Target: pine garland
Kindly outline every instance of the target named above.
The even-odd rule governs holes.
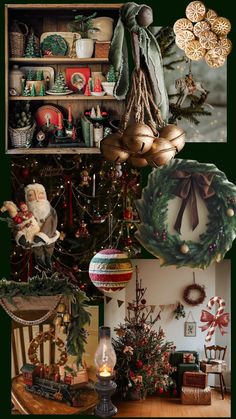
[[[174,265],[178,267],[185,266],[204,268],[208,266],[214,261],[219,261],[223,259],[225,254],[231,247],[236,235],[236,186],[228,181],[225,174],[217,169],[213,164],[201,164],[196,161],[175,159],[168,164],[159,169],[154,169],[149,176],[148,185],[143,189],[142,199],[136,201],[136,206],[139,212],[141,219],[141,224],[135,235],[142,245],[152,254],[161,259],[161,265]],[[177,170],[195,173],[200,172],[214,173],[212,184],[216,194],[204,201],[208,211],[208,221],[205,232],[199,236],[199,242],[188,241],[184,241],[178,233],[172,235],[168,233],[167,215],[168,211],[168,202],[175,197],[174,192],[178,180],[171,178],[171,174]],[[184,242],[188,246],[189,252],[185,254],[181,253],[180,249]],[[234,212],[234,216],[228,216],[227,211],[230,207]]]

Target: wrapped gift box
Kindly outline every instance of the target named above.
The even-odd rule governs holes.
[[[183,379],[183,385],[186,386],[200,388],[204,389],[207,385],[207,374],[202,372],[192,372],[188,371],[190,372],[184,372]]]
[[[189,405],[210,405],[211,403],[211,388],[208,386],[203,389],[186,386],[181,387],[181,400],[182,404]]]
[[[219,360],[210,360],[206,361],[204,360],[200,362],[200,368],[204,373],[219,372],[223,372],[227,370],[227,365],[225,361]]]

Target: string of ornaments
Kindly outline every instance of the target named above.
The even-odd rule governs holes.
[[[131,86],[125,112],[122,118],[118,132],[106,136],[101,142],[101,152],[106,160],[118,163],[128,162],[135,167],[144,167],[148,165],[155,167],[161,166],[167,163],[184,147],[185,141],[185,134],[182,128],[173,124],[166,125],[163,120],[159,109],[155,103],[150,83],[144,70],[140,68],[135,68],[132,75]]]
[[[176,36],[175,40],[176,44],[180,49],[184,50],[185,54],[190,60],[197,61],[204,59],[207,64],[212,68],[218,68],[224,65],[227,57],[232,49],[232,42],[227,37],[227,36],[231,29],[231,23],[226,17],[219,17],[215,11],[211,9],[207,9],[205,5],[200,1],[194,1],[189,3],[185,11],[186,17],[178,19],[175,23],[173,29]]]

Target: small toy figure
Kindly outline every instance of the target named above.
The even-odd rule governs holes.
[[[29,247],[33,243],[35,235],[39,233],[40,230],[39,225],[36,220],[32,213],[28,209],[28,205],[24,202],[20,202],[19,206],[19,210],[14,202],[10,201],[5,201],[0,211],[3,212],[7,211],[12,219],[16,231],[15,238],[16,242],[23,247]],[[23,243],[20,243],[20,238],[24,237]]]
[[[81,173],[81,181],[79,185],[83,187],[86,186],[84,187],[88,187],[89,185],[89,181],[91,180],[91,176],[90,178],[89,173],[87,169],[83,169]]]
[[[89,237],[89,232],[87,228],[87,225],[84,220],[81,220],[79,228],[76,232],[75,235],[76,238],[85,238]]]

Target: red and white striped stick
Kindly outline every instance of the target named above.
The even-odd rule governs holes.
[[[210,310],[217,302],[219,305],[215,317],[217,318],[221,315],[223,314],[225,307],[225,301],[221,298],[217,296],[215,296],[210,299],[207,305],[207,306]],[[215,331],[216,325],[216,324],[217,323],[213,322],[209,329],[209,330],[205,339],[205,341],[210,341]]]

